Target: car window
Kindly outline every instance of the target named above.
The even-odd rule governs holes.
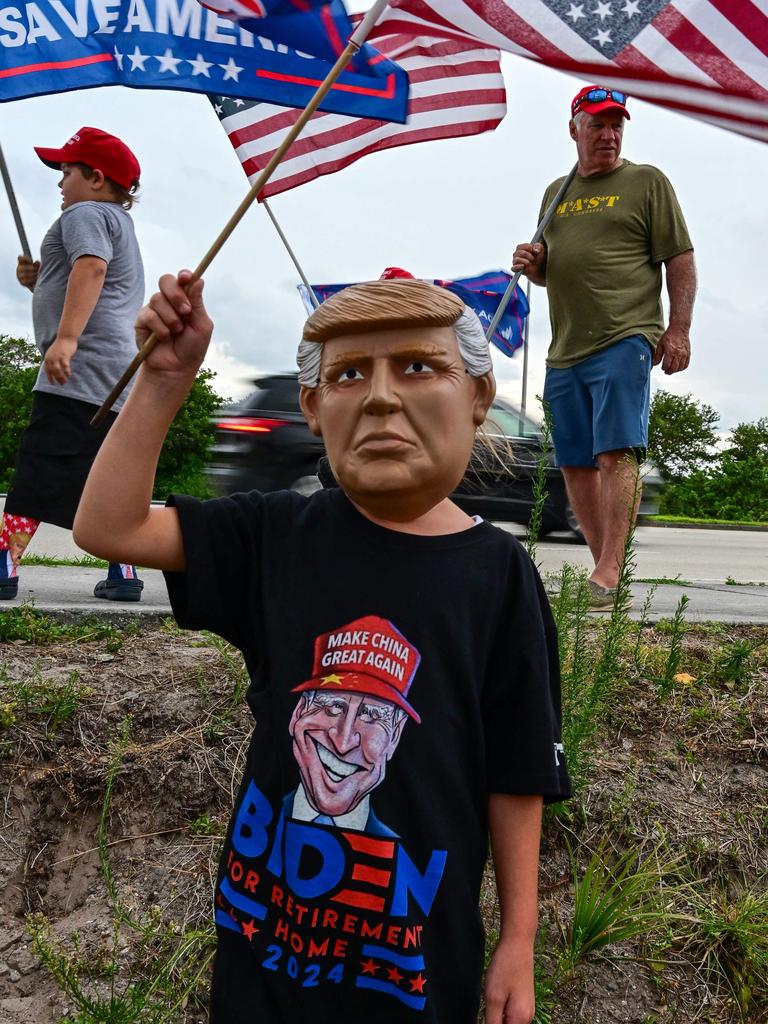
[[[498,432],[510,437],[539,437],[542,429],[533,421],[511,406],[503,405],[495,400],[491,407],[486,423],[486,429],[493,433]]]
[[[277,378],[257,387],[243,402],[243,407],[249,409],[268,409],[272,411],[296,413],[300,412],[299,399],[299,387],[296,379],[281,379]]]

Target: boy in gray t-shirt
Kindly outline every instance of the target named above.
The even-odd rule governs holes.
[[[83,127],[60,149],[34,148],[45,164],[61,170],[62,214],[47,232],[41,247],[41,262],[19,257],[16,279],[33,292],[32,310],[36,343],[43,359],[34,389],[31,417],[18,449],[14,478],[7,496],[0,534],[0,601],[18,595],[18,564],[41,520],[70,529],[92,460],[125,399],[127,390],[116,400],[104,426],[94,431],[89,421],[135,353],[133,326],[144,295],[143,266],[129,211],[139,184],[140,168],[136,157],[121,140],[96,128]],[[110,564],[107,578],[96,585],[95,596],[112,600],[139,601],[143,587],[134,566]]]

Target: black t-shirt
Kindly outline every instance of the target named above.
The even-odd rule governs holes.
[[[540,579],[525,551],[511,535],[485,522],[447,536],[422,537],[384,529],[364,518],[337,488],[305,498],[290,492],[240,494],[208,502],[177,496],[187,570],[166,576],[174,613],[181,627],[213,630],[242,650],[251,677],[247,700],[257,721],[225,846],[214,900],[219,942],[214,973],[211,1020],[216,1024],[472,1024],[476,1020],[483,958],[483,930],[477,902],[487,850],[487,797],[492,792],[562,799],[570,793],[560,740],[559,668],[555,629]]]

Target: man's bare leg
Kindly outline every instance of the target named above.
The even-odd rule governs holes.
[[[627,536],[636,518],[641,492],[638,464],[632,451],[619,451],[601,453],[597,456],[601,490],[602,549],[591,577],[598,584],[605,587],[616,587]]]
[[[600,560],[603,544],[602,498],[601,473],[597,468],[587,467],[573,467],[563,466],[562,471],[570,504],[589,547],[596,566]]]

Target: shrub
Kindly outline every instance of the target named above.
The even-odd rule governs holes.
[[[717,468],[707,471],[697,471],[683,479],[667,486],[661,500],[661,513],[699,518],[708,518],[735,521],[768,521],[768,458],[753,457],[739,458],[727,452],[720,457]]]
[[[200,497],[209,497],[213,493],[206,480],[204,472],[208,452],[216,430],[211,419],[217,408],[226,401],[213,389],[211,382],[216,375],[213,371],[205,369],[200,371],[186,400],[174,419],[163,447],[158,465],[153,496],[156,500],[165,500],[170,493],[180,492]]]
[[[16,452],[22,431],[28,421],[32,402],[32,389],[36,379],[40,360],[40,356],[34,344],[25,339],[0,334],[0,408],[4,411],[0,421],[0,493],[6,492],[12,478]]]

